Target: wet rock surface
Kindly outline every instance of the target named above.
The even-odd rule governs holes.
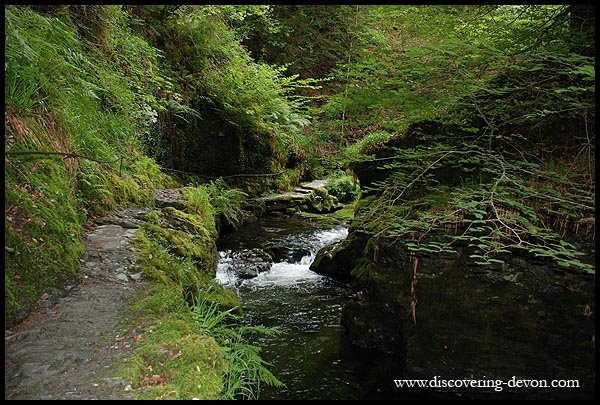
[[[503,394],[532,399],[566,398],[591,399],[595,393],[595,291],[593,275],[573,274],[551,268],[547,262],[538,262],[516,254],[506,258],[502,268],[476,266],[468,261],[468,251],[460,249],[458,254],[419,255],[415,273],[413,257],[403,244],[394,239],[379,239],[376,256],[372,248],[351,261],[352,252],[362,252],[365,245],[364,236],[353,232],[347,240],[334,249],[334,254],[323,252],[321,265],[317,267],[321,273],[336,275],[335,269],[346,269],[357,294],[354,300],[344,305],[342,312],[342,323],[352,345],[369,353],[368,357],[379,359],[376,367],[394,357],[396,365],[404,367],[405,378],[427,379],[437,375],[447,379],[458,379],[473,376],[508,380],[512,377],[541,380],[578,379],[580,389],[504,389]],[[379,382],[401,373],[396,370],[390,374],[383,370]],[[500,393],[478,393],[497,398]]]
[[[267,271],[270,269],[273,262],[271,256],[260,249],[250,249],[237,252],[232,258],[232,268],[236,269],[236,271],[241,278],[246,279],[257,277],[259,273]]]
[[[87,235],[85,243],[86,253],[83,262],[82,277],[79,284],[67,287],[62,297],[55,302],[46,294],[42,296],[37,310],[22,323],[5,332],[5,399],[131,399],[130,383],[116,376],[116,372],[139,332],[128,326],[131,314],[122,313],[127,303],[143,291],[147,283],[143,281],[135,264],[137,256],[129,242],[133,238],[146,210],[142,209],[125,209],[105,218],[104,225],[98,226]]]
[[[352,238],[348,238],[337,243],[325,247],[318,252],[315,259],[309,268],[314,272],[345,282],[349,282],[352,280],[351,273],[357,262],[361,257],[362,251],[364,246],[368,240],[367,236],[356,231]]]
[[[299,262],[303,257],[308,255],[311,253],[309,249],[298,247],[291,247],[278,244],[268,244],[263,250],[272,257],[273,262],[283,262],[283,261],[291,263]]]
[[[290,192],[275,194],[255,199],[264,208],[264,212],[260,212],[261,215],[265,213],[273,215],[287,215],[295,213],[299,211],[315,213],[325,213],[334,211],[340,208],[337,198],[329,194],[327,190],[323,187],[330,179],[323,179],[303,184]]]

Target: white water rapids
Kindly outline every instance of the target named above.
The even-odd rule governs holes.
[[[300,246],[310,251],[310,254],[303,256],[299,261],[291,263],[287,261],[273,263],[268,271],[262,272],[255,278],[244,280],[238,278],[235,266],[244,265],[235,259],[231,250],[220,251],[216,277],[219,282],[226,287],[236,289],[242,286],[259,288],[269,286],[289,286],[304,282],[317,281],[324,277],[308,269],[315,258],[316,254],[321,248],[346,238],[348,232],[346,228],[338,227],[333,229],[318,230],[301,235],[286,236],[277,240],[283,244],[288,244],[292,247]]]

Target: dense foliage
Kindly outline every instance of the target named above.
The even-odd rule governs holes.
[[[311,86],[310,81],[301,81],[295,76],[286,76],[284,67],[255,62],[240,44],[235,31],[225,23],[239,13],[235,8],[214,6],[184,6],[174,9],[164,6],[150,6],[135,9],[135,13],[147,23],[142,30],[155,45],[164,52],[163,71],[167,72],[174,85],[175,92],[167,95],[169,107],[158,115],[157,128],[147,140],[150,153],[158,157],[161,162],[174,168],[204,174],[224,175],[236,173],[269,173],[280,169],[291,156],[303,156],[304,150],[299,137],[309,118],[302,107],[303,101],[293,97],[292,91],[298,87]]]
[[[25,318],[43,295],[57,295],[62,285],[73,283],[80,275],[85,227],[96,217],[127,204],[151,205],[154,189],[180,185],[171,177],[165,175],[155,161],[143,153],[161,116],[174,110],[179,114],[196,114],[192,108],[183,104],[186,81],[161,66],[162,53],[134,30],[139,22],[123,6],[79,6],[5,7],[5,154],[5,317],[7,328]],[[156,360],[143,351],[162,345],[181,345],[187,353],[177,362],[165,365],[164,376],[181,399],[197,395],[213,398],[256,395],[259,381],[277,383],[264,366],[256,348],[244,343],[246,330],[231,329],[232,342],[216,342],[207,333],[218,332],[197,327],[192,333],[184,319],[194,322],[187,298],[198,304],[217,301],[224,306],[213,317],[236,305],[237,300],[212,282],[214,267],[215,213],[232,223],[238,220],[243,193],[218,182],[187,190],[192,213],[172,212],[176,219],[192,230],[191,235],[183,231],[168,231],[150,224],[142,248],[152,249],[145,257],[156,258],[152,263],[140,262],[157,279],[154,289],[142,306],[158,324],[163,319],[170,329],[150,336],[139,347],[139,358]],[[139,370],[135,359],[132,372],[134,384],[146,387],[145,365]],[[182,366],[195,370],[202,365],[198,381]],[[267,76],[275,70],[265,67]],[[267,153],[265,161],[274,155]]]
[[[339,100],[349,100],[341,108],[346,114],[345,120],[353,120],[371,131],[348,149],[350,159],[360,160],[360,153],[375,151],[371,138],[396,149],[379,166],[390,176],[373,186],[381,191],[363,219],[363,225],[377,236],[400,237],[410,250],[432,253],[468,246],[471,260],[482,265],[503,264],[502,257],[521,251],[572,271],[594,272],[593,257],[588,253],[594,237],[595,208],[594,155],[595,88],[594,59],[573,50],[573,35],[563,7],[536,8],[501,7],[487,10],[491,17],[476,20],[476,24],[463,23],[464,14],[449,8],[443,22],[454,21],[451,28],[438,24],[446,32],[467,34],[466,40],[448,36],[428,44],[404,49],[412,60],[404,61],[401,75],[368,77],[368,81],[380,86],[392,79],[397,80],[394,101],[382,106],[380,97],[372,101],[353,91]],[[393,127],[370,130],[376,118],[389,113],[391,108],[402,110],[391,112],[396,121],[379,120]],[[351,109],[349,102],[364,102],[363,108]],[[413,82],[420,85],[411,97],[408,88]],[[330,101],[324,111],[336,107]],[[423,102],[422,106],[405,104]],[[379,67],[372,72],[386,71]]]
[[[151,198],[152,188],[168,182],[155,163],[140,153],[140,136],[147,131],[152,122],[152,114],[147,113],[156,102],[152,92],[154,77],[151,73],[158,52],[128,30],[126,14],[118,7],[81,6],[69,9],[60,8],[48,15],[36,12],[27,7],[5,7],[5,154],[5,251],[5,305],[8,324],[22,318],[41,294],[70,279],[76,274],[82,252],[83,227],[88,214],[96,214],[114,209],[119,204],[148,202]],[[75,153],[71,156],[19,154],[25,152],[49,152]]]
[[[211,355],[220,346],[224,354],[210,373],[210,395],[254,397],[257,380],[277,384],[255,349],[242,341],[253,329],[223,327],[240,320],[230,312],[217,312],[209,275],[215,238],[222,227],[236,227],[248,218],[247,199],[263,191],[290,189],[302,180],[330,176],[327,188],[346,202],[360,199],[361,188],[347,173],[369,168],[373,180],[364,184],[353,226],[370,234],[372,247],[380,237],[394,238],[415,253],[466,252],[472,263],[502,269],[511,254],[546,261],[553,270],[594,274],[595,197],[595,7],[587,5],[424,6],[302,5],[197,6],[193,5],[5,6],[5,326],[16,324],[30,312],[41,295],[77,278],[83,251],[84,226],[93,218],[128,204],[151,204],[153,189],[181,185],[163,171],[182,171],[195,182],[185,191],[194,213],[170,212],[196,231],[193,236],[161,230],[159,214],[144,230],[143,248],[156,251],[146,262],[155,279],[165,281],[143,305],[168,317],[173,339]],[[189,339],[188,332],[203,337],[200,347]],[[161,342],[156,334],[146,347],[149,351]],[[163,308],[172,298],[176,312]],[[203,329],[215,332],[214,340],[203,335]],[[185,384],[185,376],[175,373],[171,376]],[[180,398],[194,393],[177,389]],[[232,177],[243,190],[232,188]]]
[[[139,250],[142,272],[155,283],[136,307],[145,315],[143,321],[147,330],[146,337],[135,348],[133,358],[123,372],[133,381],[138,399],[189,399],[193,398],[212,399],[254,398],[258,395],[260,384],[282,385],[269,371],[265,362],[260,356],[260,348],[246,343],[250,334],[272,334],[276,332],[259,326],[241,326],[240,304],[234,292],[225,288],[214,280],[216,247],[215,242],[217,216],[237,206],[230,190],[225,190],[221,184],[211,183],[205,186],[187,187],[181,189],[184,197],[178,208],[170,207],[151,211],[148,215],[149,220],[138,233],[135,243]],[[220,188],[226,193],[214,208],[210,202],[215,200],[215,192]],[[165,346],[174,351],[167,362],[164,358]],[[159,385],[148,382],[155,375],[161,378]]]

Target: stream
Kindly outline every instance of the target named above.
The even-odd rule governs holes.
[[[269,326],[283,332],[276,336],[260,337],[252,343],[261,347],[263,358],[272,365],[270,370],[286,384],[285,388],[261,387],[260,399],[357,399],[364,395],[359,371],[362,364],[345,354],[343,334],[340,322],[342,304],[352,296],[349,286],[312,272],[309,267],[319,249],[347,237],[346,226],[317,223],[299,218],[264,217],[255,222],[247,225],[233,233],[222,237],[218,244],[220,258],[218,263],[217,278],[225,287],[235,290],[242,304],[245,324]],[[254,278],[240,277],[239,268],[256,265],[246,259],[264,250],[272,251],[274,247],[285,252],[284,257],[277,258]]]
[[[221,284],[237,293],[242,306],[244,324],[267,326],[282,332],[275,336],[261,336],[250,342],[262,349],[262,358],[271,364],[270,369],[286,386],[280,389],[261,385],[259,399],[386,399],[423,400],[502,397],[511,400],[513,393],[484,392],[467,394],[443,389],[439,390],[396,388],[391,384],[392,378],[408,378],[387,369],[382,359],[351,347],[340,324],[342,306],[353,297],[353,292],[348,285],[318,274],[308,269],[321,248],[346,238],[348,227],[294,217],[285,218],[266,216],[222,237],[218,242],[219,258],[216,278]]]

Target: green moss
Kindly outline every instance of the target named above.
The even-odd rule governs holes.
[[[133,162],[131,165],[131,172],[133,173],[133,177],[135,181],[140,187],[145,189],[164,188],[172,188],[178,186],[178,182],[172,177],[165,174],[160,170],[160,166],[152,159],[142,154],[140,154],[135,157]]]
[[[204,224],[204,228],[216,236],[215,215],[215,211],[210,202],[210,197],[204,187],[184,187],[180,189],[183,196],[184,202],[187,206],[186,210],[190,214],[196,215],[200,221]]]
[[[188,309],[187,303],[184,301],[181,287],[177,288],[174,284],[168,283],[153,283],[149,288],[143,299],[136,303],[132,308],[135,311],[141,311],[150,316],[159,318],[158,317],[172,313],[181,313],[185,314]]]
[[[61,159],[37,160],[25,159],[21,160],[9,159],[5,167],[5,320],[7,327],[25,317],[42,294],[74,277],[80,264],[79,259],[83,251],[83,224],[85,217],[76,207],[76,196],[71,184],[69,171]]]
[[[134,243],[140,250],[139,262],[142,267],[142,271],[146,277],[155,281],[165,284],[182,291],[182,297],[189,292],[196,291],[204,285],[204,279],[201,270],[191,257],[179,256],[168,247],[162,244],[169,242],[156,240],[156,234],[140,230]],[[155,227],[153,229],[163,229],[152,225],[147,225]]]
[[[243,334],[254,329],[246,326],[240,327],[240,319],[232,313],[241,314],[241,306],[234,292],[226,289],[214,281],[214,264],[205,267],[205,262],[214,260],[214,242],[205,228],[206,224],[200,215],[171,208],[166,208],[161,211],[155,210],[150,213],[151,223],[146,223],[138,233],[135,243],[139,250],[139,262],[145,275],[156,282],[134,309],[145,313],[146,331],[134,347],[134,354],[120,374],[133,381],[134,397],[138,399],[201,399],[234,398],[240,391],[245,395],[253,395],[251,387],[259,380],[269,384],[281,384],[265,367],[266,363],[258,356],[255,348],[243,343]],[[192,245],[199,236],[210,242],[213,247],[204,250]],[[171,229],[177,225],[182,229]]]
[[[144,227],[145,231],[163,247],[176,256],[189,258],[196,262],[199,268],[205,271],[210,271],[214,265],[216,257],[216,247],[214,241],[206,231],[204,234],[191,234],[180,230],[164,228],[156,225],[149,224]]]
[[[353,204],[350,204],[346,205],[342,208],[334,212],[333,215],[336,218],[342,221],[347,222],[351,221],[354,217],[354,208]]]
[[[223,386],[223,376],[226,372],[227,364],[214,338],[205,335],[192,318],[189,310],[182,311],[178,308],[175,312],[169,312],[148,322],[140,339],[135,346],[134,357],[122,371],[122,374],[132,381],[136,399],[219,399]],[[182,301],[163,292],[156,295],[175,302]],[[158,300],[149,299],[153,302]]]
[[[241,307],[234,292],[224,288],[213,280],[215,273],[216,249],[213,237],[205,228],[206,224],[199,215],[187,213],[168,206],[160,211],[152,211],[150,217],[153,223],[146,223],[139,233],[135,243],[141,249],[140,260],[144,273],[150,278],[166,283],[172,283],[182,290],[183,295],[192,295],[186,297],[191,303],[200,300],[218,304],[223,310]],[[213,223],[208,221],[209,226]]]
[[[212,280],[208,284],[208,288],[200,292],[199,298],[204,301],[211,304],[216,303],[222,311],[230,310],[235,308],[236,312],[240,315],[242,314],[241,305],[238,297],[233,291],[225,288],[221,285]]]
[[[314,188],[309,200],[311,205],[311,208],[319,212],[330,212],[337,204],[337,199],[329,194],[326,188]]]
[[[184,250],[194,241],[194,234],[179,230],[162,228],[153,224],[145,224],[136,237],[135,245],[140,249],[139,258],[143,273],[155,282],[144,298],[132,308],[145,314],[147,331],[135,346],[133,358],[128,361],[128,366],[121,371],[123,375],[134,382],[135,398],[140,399],[218,399],[221,395],[227,364],[220,352],[220,347],[212,337],[208,336],[197,326],[192,318],[189,303],[209,295],[208,283],[213,278],[191,258],[195,255],[206,257],[206,252]],[[154,211],[151,217],[157,222],[165,221],[165,214]],[[194,224],[190,229],[197,231],[200,223],[196,216]],[[179,243],[173,250],[172,243]]]
[[[161,215],[161,211],[157,210],[150,210],[146,215],[146,221],[149,223],[157,225],[159,224],[162,216]]]
[[[193,235],[205,235],[212,238],[216,237],[216,232],[214,228],[214,221],[211,216],[208,219],[195,213],[191,214],[185,212],[172,207],[166,207],[162,209],[164,221],[171,227],[177,229],[184,230]]]

